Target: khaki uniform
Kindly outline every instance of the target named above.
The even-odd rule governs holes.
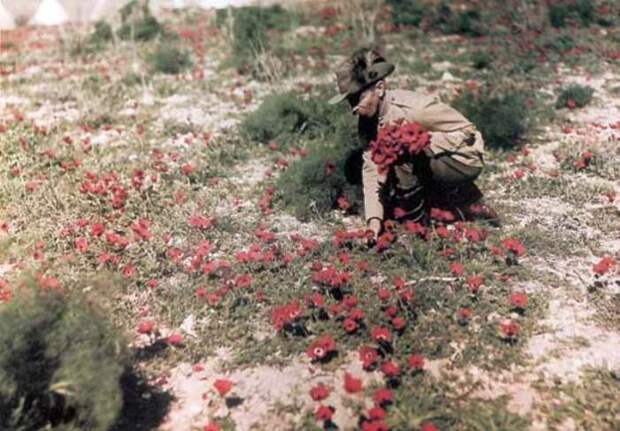
[[[428,157],[428,173],[415,172],[414,163],[405,163],[393,166],[393,173],[396,179],[396,188],[405,192],[413,190],[417,187],[421,188],[423,183],[430,179],[419,176],[430,176],[434,182],[455,185],[473,181],[481,171],[484,164],[483,160],[484,144],[481,134],[472,123],[456,110],[435,98],[422,93],[403,90],[387,91],[378,116],[378,128],[399,120],[419,123],[431,132],[430,147],[424,152]],[[382,203],[381,191],[387,180],[387,174],[379,174],[377,166],[371,159],[371,153],[368,148],[363,155],[363,179],[365,210],[365,216],[367,221],[373,218],[384,219],[384,207]]]

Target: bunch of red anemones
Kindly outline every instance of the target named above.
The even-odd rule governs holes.
[[[306,351],[307,355],[314,361],[320,361],[328,359],[331,355],[335,353],[337,348],[335,340],[329,335],[325,334],[314,340],[310,345]]]
[[[401,161],[405,155],[417,155],[430,145],[430,134],[421,124],[413,122],[396,122],[398,123],[389,124],[379,129],[376,139],[372,141],[370,145],[372,161],[377,164],[379,173],[384,175],[392,165]]]

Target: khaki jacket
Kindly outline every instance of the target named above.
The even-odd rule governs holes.
[[[378,127],[401,120],[419,123],[431,132],[430,150],[434,156],[448,156],[459,162],[472,167],[483,167],[484,142],[480,133],[471,122],[455,109],[433,97],[423,93],[404,90],[387,91],[379,112]],[[376,165],[371,158],[370,149],[364,152],[363,178],[366,221],[375,218],[383,219],[384,212],[380,199],[379,192],[382,186],[386,181],[386,175],[379,174]],[[397,168],[396,174],[402,188],[409,188],[415,185],[411,182],[417,180],[409,165],[402,165]]]

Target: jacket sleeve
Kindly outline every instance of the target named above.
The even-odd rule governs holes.
[[[377,218],[383,221],[384,215],[384,209],[380,197],[380,191],[387,178],[386,174],[379,174],[377,165],[371,160],[371,152],[368,148],[363,154],[363,168],[362,172],[365,218],[367,222],[373,218]]]

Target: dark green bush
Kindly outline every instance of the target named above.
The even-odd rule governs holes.
[[[392,21],[395,25],[410,26],[418,26],[421,22],[424,16],[425,7],[415,0],[387,0],[387,4],[391,7],[392,13]]]
[[[548,14],[549,20],[552,25],[557,28],[564,27],[571,22],[580,23],[585,26],[588,26],[594,22],[596,16],[595,3],[591,0],[563,0],[549,5]]]
[[[285,206],[290,209],[295,216],[303,221],[322,216],[338,206],[337,199],[344,195],[354,210],[361,199],[361,188],[353,184],[350,184],[345,173],[345,166],[353,151],[350,147],[337,145],[338,143],[330,141],[324,144],[319,142],[310,147],[310,154],[292,164],[290,168],[279,177],[277,183],[278,197]]]
[[[492,56],[488,53],[484,51],[474,51],[471,56],[472,66],[476,69],[483,69],[489,67],[492,62]]]
[[[268,36],[268,30],[284,30],[289,29],[294,18],[290,13],[279,5],[268,7],[249,6],[231,9],[219,10],[216,14],[216,24],[223,25],[228,13],[232,13],[233,22],[232,29],[232,64],[238,70],[244,72],[251,72],[254,61],[257,52],[268,51],[270,47]]]
[[[133,0],[126,5],[120,10],[121,18],[121,26],[117,33],[120,39],[125,40],[147,41],[164,34],[164,29],[154,16],[151,14],[147,0],[141,9],[137,0]]]
[[[250,140],[262,143],[268,143],[273,140],[282,145],[289,145],[303,136],[307,140],[334,134],[339,130],[347,128],[346,123],[350,123],[352,119],[347,110],[342,105],[334,106],[327,104],[325,100],[317,98],[304,99],[294,93],[284,93],[267,96],[257,110],[247,115],[241,124],[241,130]]]
[[[583,86],[576,84],[570,86],[562,91],[557,100],[555,106],[558,109],[568,107],[574,102],[574,107],[578,107],[580,108],[586,106],[592,99],[594,89],[588,86]]]
[[[94,32],[90,35],[89,39],[89,43],[95,45],[102,46],[110,42],[113,38],[113,31],[111,26],[105,21],[101,20],[96,22]]]
[[[488,23],[485,23],[480,12],[476,9],[471,9],[463,11],[454,12],[448,2],[442,2],[437,7],[434,13],[434,17],[432,20],[432,24],[446,34],[461,34],[467,36],[478,37],[487,34]]]
[[[167,74],[177,74],[189,68],[192,64],[190,56],[188,52],[179,48],[173,44],[166,42],[158,45],[153,53],[148,58],[151,65],[154,71]]]
[[[529,114],[531,110],[527,107],[527,96],[519,92],[510,92],[499,95],[492,95],[486,91],[478,92],[464,92],[453,101],[453,106],[475,124],[481,132],[488,148],[507,149],[515,146],[527,131],[531,121]]]
[[[0,430],[37,430],[41,429],[76,430],[108,430],[120,414],[123,404],[123,396],[120,380],[128,364],[123,341],[92,307],[81,301],[64,299],[60,294],[26,289],[11,302],[0,306]]]

